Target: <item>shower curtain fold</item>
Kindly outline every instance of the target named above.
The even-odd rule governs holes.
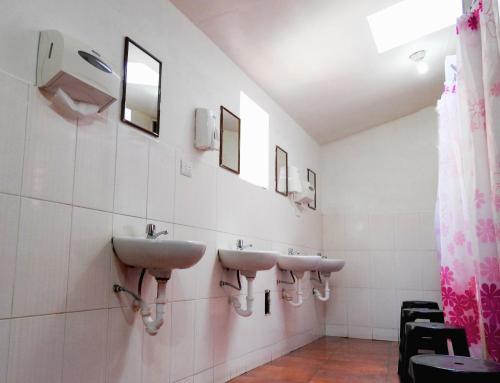
[[[457,20],[457,38],[456,75],[451,68],[452,60],[447,60],[445,90],[438,103],[439,121],[439,174],[436,231],[439,255],[441,259],[441,290],[446,322],[465,327],[471,354],[476,357],[483,357],[500,361],[500,51],[499,47],[500,37],[498,0],[484,0],[477,3],[475,8]]]

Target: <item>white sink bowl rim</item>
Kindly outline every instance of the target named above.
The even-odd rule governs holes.
[[[321,257],[316,255],[280,255],[278,259],[278,264],[279,268],[283,270],[287,270],[297,272],[303,272],[312,270],[316,270],[318,265],[321,260]]]
[[[183,269],[191,267],[200,261],[206,250],[206,244],[196,241],[150,239],[138,237],[113,237],[113,245],[115,252],[120,260],[127,265],[140,268],[145,268],[149,270],[162,270]]]
[[[241,250],[219,249],[218,254],[220,260],[224,267],[230,269],[239,270],[244,275],[248,277],[255,277],[256,272],[270,269],[275,266],[279,255],[279,253],[274,251],[260,250]]]
[[[341,270],[345,265],[345,260],[343,259],[327,259],[323,258],[319,263],[316,269],[313,270],[318,271],[322,273],[328,273],[337,272]]]

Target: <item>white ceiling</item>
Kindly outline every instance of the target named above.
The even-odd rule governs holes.
[[[366,17],[395,3],[400,0],[171,0],[177,7],[251,77],[271,95],[288,113],[320,143],[325,143],[398,118],[435,103],[441,92],[444,79],[443,68],[445,56],[454,52],[454,28],[450,27],[398,48],[379,55],[372,37]],[[407,58],[412,52],[426,48],[430,71],[424,76],[417,74],[414,64]]]

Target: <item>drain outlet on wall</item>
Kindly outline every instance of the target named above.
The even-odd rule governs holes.
[[[270,297],[270,290],[265,290],[265,315],[269,315],[271,314],[270,309],[271,302]]]

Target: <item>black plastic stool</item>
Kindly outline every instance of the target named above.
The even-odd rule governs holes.
[[[438,303],[431,301],[411,300],[413,301],[403,301],[401,306],[401,310],[408,308],[422,308],[435,309],[439,309],[439,307]]]
[[[404,346],[405,328],[405,324],[409,322],[413,322],[417,320],[427,320],[431,322],[444,323],[444,316],[443,311],[438,309],[420,308],[401,308],[400,333],[400,352],[402,352]]]
[[[500,363],[461,356],[429,355],[418,355],[412,357],[410,361],[409,374],[414,383],[496,383],[500,382]]]
[[[448,339],[452,343],[454,355],[466,356],[470,356],[465,330],[460,327],[441,323],[415,322],[408,322],[405,326],[405,341],[403,353],[400,356],[400,375],[404,381],[408,381],[408,371],[410,358],[419,354],[419,350],[427,350],[432,351],[436,354],[448,355]]]

